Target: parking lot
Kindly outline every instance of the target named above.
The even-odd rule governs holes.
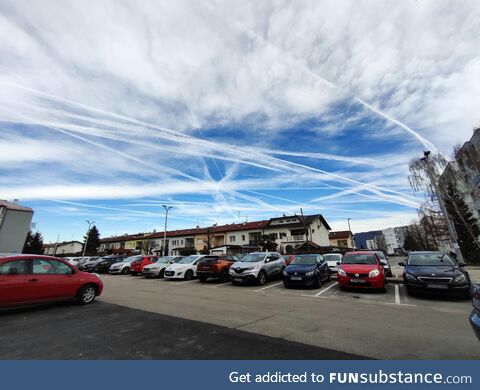
[[[104,275],[103,279],[106,287],[105,293],[99,300],[139,309],[208,323],[259,334],[374,358],[391,359],[480,359],[480,346],[471,329],[467,319],[472,306],[470,300],[442,297],[409,297],[402,283],[389,283],[387,293],[355,291],[341,291],[334,280],[318,289],[285,289],[281,281],[275,280],[264,286],[234,286],[230,283],[213,281],[203,284],[196,281],[177,281],[157,279],[145,279],[141,277]],[[393,274],[401,275],[401,269],[393,264]],[[475,279],[478,271],[474,270]]]
[[[401,359],[480,359],[480,345],[468,323],[471,301],[463,299],[409,296],[399,278],[391,280],[386,292],[341,291],[335,279],[318,289],[285,289],[281,280],[274,280],[261,287],[254,285],[237,286],[212,280],[207,282],[157,279],[146,279],[141,276],[119,275],[100,275],[105,285],[104,292],[93,305],[82,307],[67,305],[57,305],[34,309],[14,310],[0,314],[0,358],[142,358],[215,359],[337,359],[360,358]],[[397,264],[401,259],[392,259],[393,274],[399,276],[402,270]],[[472,280],[479,281],[480,269],[471,269]]]

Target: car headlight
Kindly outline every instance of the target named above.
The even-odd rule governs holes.
[[[305,273],[305,276],[309,277],[314,275],[314,271],[310,271],[310,272]]]
[[[409,273],[405,273],[405,276],[407,280],[414,281],[416,280],[416,277],[413,275]]]
[[[378,269],[375,269],[369,272],[369,276],[370,278],[378,276],[380,273]]]
[[[453,281],[454,283],[458,283],[463,282],[467,279],[466,278],[464,274],[460,274],[460,275],[456,277]]]
[[[246,269],[250,270],[254,270],[259,268],[259,265],[256,265],[252,266]]]
[[[338,268],[337,274],[341,276],[347,276],[346,272],[341,268]]]

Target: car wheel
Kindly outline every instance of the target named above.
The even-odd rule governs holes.
[[[97,290],[95,286],[91,284],[89,284],[82,287],[81,287],[76,296],[76,298],[79,304],[84,305],[92,303],[95,299],[97,292]]]
[[[202,283],[206,282],[207,281],[207,277],[203,276],[198,276],[199,281]]]
[[[221,277],[220,276],[221,281],[226,282],[230,281],[230,277],[228,271],[229,270],[222,272]]]
[[[266,283],[266,275],[264,271],[260,271],[260,272],[257,277],[257,284],[262,286],[263,285]]]
[[[314,287],[318,289],[319,287],[320,289],[322,284],[321,279],[319,275],[316,275],[315,278]]]
[[[392,271],[390,269],[387,274],[387,277],[393,277]]]
[[[130,271],[129,267],[124,268],[121,272],[121,273],[125,275],[130,273]]]
[[[185,280],[192,280],[194,276],[192,270],[187,270],[184,277]]]
[[[161,269],[159,272],[159,273],[158,277],[160,278],[164,278],[165,269]]]

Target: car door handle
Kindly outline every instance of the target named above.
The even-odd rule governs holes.
[[[28,279],[28,282],[36,282],[39,280],[35,278],[31,278],[33,279]]]

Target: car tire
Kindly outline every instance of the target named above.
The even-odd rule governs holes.
[[[130,272],[130,271],[129,267],[125,267],[127,268],[122,269],[121,273],[124,275],[129,274]]]
[[[390,269],[387,274],[387,277],[393,277],[392,271]]]
[[[265,285],[267,277],[266,278],[266,273],[264,271],[260,271],[257,277],[257,284],[261,286]]]
[[[206,282],[208,278],[204,276],[198,276],[198,278],[201,283],[205,283]]]
[[[346,287],[344,287],[344,286],[339,284],[339,289],[342,291],[346,291]]]
[[[222,273],[220,277],[221,281],[226,282],[230,281],[230,276],[228,272],[228,270],[227,270],[223,272]]]
[[[159,272],[158,277],[159,278],[164,278],[165,269],[161,269]]]
[[[97,294],[97,289],[95,285],[91,284],[87,284],[87,285],[82,286],[79,290],[76,295],[76,301],[81,305],[86,305],[91,303],[94,301]]]
[[[192,270],[187,270],[185,274],[184,279],[188,281],[193,279],[194,275]]]
[[[322,283],[321,279],[319,275],[315,275],[315,277],[314,288],[319,289],[317,288],[321,288],[322,284]]]

